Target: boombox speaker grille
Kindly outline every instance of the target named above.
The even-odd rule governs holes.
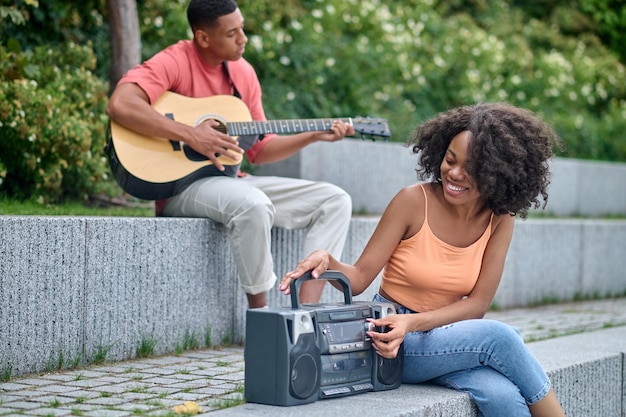
[[[403,351],[403,345],[401,345],[400,349],[396,358],[389,359],[378,356],[378,373],[377,377],[379,382],[385,385],[393,385],[400,381],[402,374],[403,362],[402,358],[404,354]]]
[[[318,375],[320,371],[321,364],[319,358],[319,350],[315,344],[314,333],[300,335],[299,340],[290,353],[290,391],[292,396],[299,399],[305,399],[311,397],[319,387]]]

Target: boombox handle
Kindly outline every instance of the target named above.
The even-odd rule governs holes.
[[[333,280],[337,281],[342,286],[344,295],[344,300],[345,304],[352,304],[352,293],[349,279],[341,272],[333,270],[330,270],[323,273],[318,279]],[[309,271],[304,274],[299,278],[292,281],[290,285],[291,300],[293,309],[299,309],[300,305],[298,297],[300,288],[303,282],[314,279]]]

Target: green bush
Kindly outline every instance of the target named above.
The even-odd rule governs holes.
[[[593,24],[582,12],[553,3],[541,21],[528,11],[503,0],[446,3],[418,0],[392,1],[291,1],[289,8],[275,2],[240,0],[250,41],[245,56],[256,66],[264,88],[266,111],[269,118],[294,117],[325,117],[367,115],[388,118],[396,141],[404,141],[416,124],[448,108],[480,101],[507,101],[532,110],[544,116],[555,128],[566,144],[563,156],[580,158],[626,161],[624,132],[626,125],[626,72],[617,55],[605,47],[589,28]]]
[[[109,170],[102,152],[105,140],[107,121],[105,113],[107,84],[92,73],[96,62],[90,45],[78,45],[69,43],[59,47],[41,46],[28,51],[11,51],[0,44],[0,194],[23,199],[35,199],[41,202],[56,202],[63,198],[83,198],[90,193],[111,185],[107,180]]]
[[[567,146],[561,156],[626,162],[626,70],[615,49],[607,49],[623,40],[623,7],[605,9],[603,0],[585,0],[578,5],[562,0],[452,0],[445,2],[430,0],[287,0],[280,2],[265,0],[239,0],[249,41],[245,57],[256,67],[264,89],[265,110],[269,119],[321,117],[368,116],[388,118],[394,139],[402,142],[418,123],[451,107],[483,101],[507,101],[540,113],[558,132]],[[106,77],[109,63],[105,1],[87,0],[78,10],[70,0],[19,0],[11,6],[0,5],[0,194],[53,201],[66,197],[78,198],[107,189],[121,192],[107,177],[109,170],[102,151],[105,138]],[[142,0],[137,2],[144,59],[179,39],[190,36],[185,14],[186,0]]]

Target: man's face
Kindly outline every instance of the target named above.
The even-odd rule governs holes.
[[[218,64],[225,60],[234,61],[242,57],[245,50],[245,46],[248,40],[244,31],[244,19],[239,9],[237,9],[232,13],[218,18],[218,26],[206,29],[205,32],[207,34],[208,44],[206,51],[209,55],[208,59],[213,60]]]

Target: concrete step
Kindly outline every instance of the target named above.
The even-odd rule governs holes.
[[[66,363],[87,362],[104,350],[109,360],[133,359],[140,342],[154,342],[156,354],[170,353],[189,336],[209,345],[244,342],[246,299],[239,285],[228,238],[223,227],[205,219],[0,216],[0,370],[11,368],[13,376],[42,371],[63,358]],[[500,308],[626,293],[626,279],[619,261],[626,252],[626,220],[595,220],[547,219],[518,221],[495,304]],[[273,229],[272,240],[275,270],[279,276],[294,266],[300,258],[304,234],[302,230]],[[377,224],[377,217],[354,217],[342,259],[352,263],[358,257]],[[290,300],[275,288],[268,294],[271,306],[289,305]],[[321,302],[337,302],[343,300],[341,294],[327,286]],[[370,300],[377,287],[377,281],[355,300]]]

